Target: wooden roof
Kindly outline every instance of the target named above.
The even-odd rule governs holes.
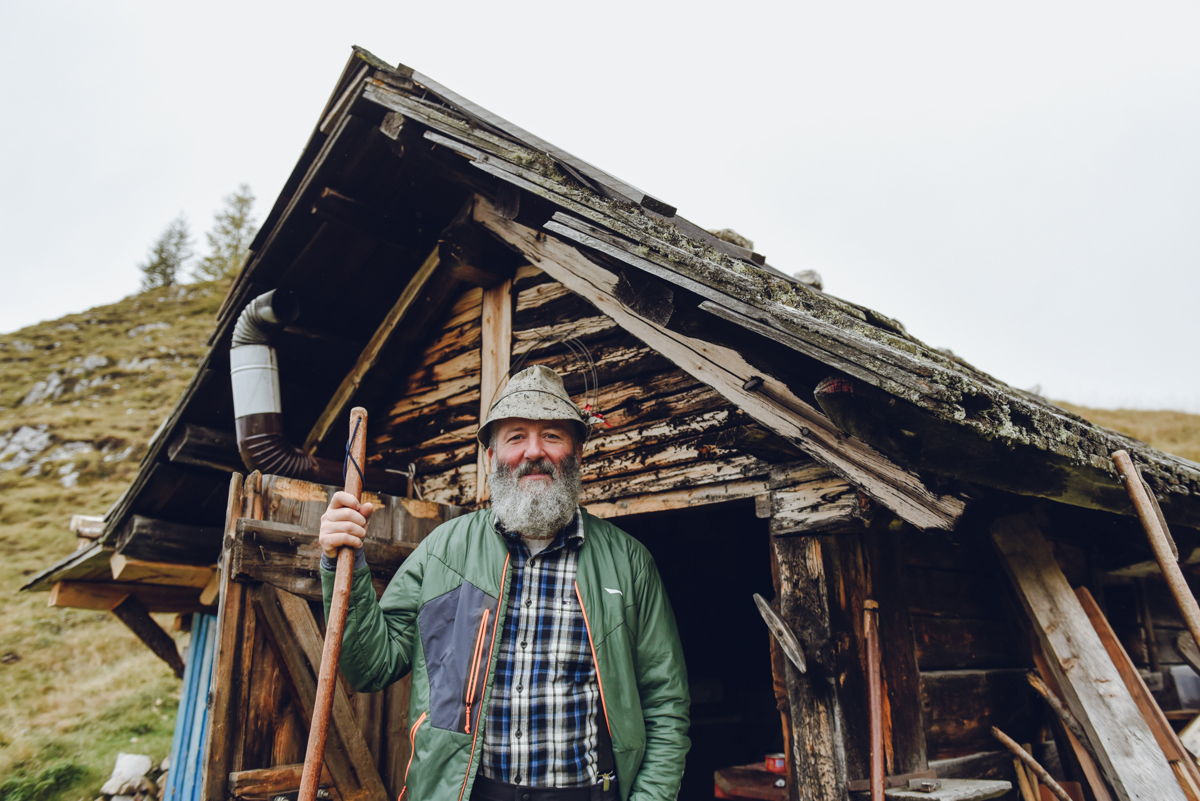
[[[638,286],[630,302],[645,319],[672,326],[698,324],[748,359],[747,393],[757,377],[775,381],[808,416],[798,424],[797,445],[815,425],[825,432],[825,451],[813,453],[858,485],[862,477],[836,462],[836,451],[860,447],[914,474],[914,487],[944,501],[982,486],[1128,514],[1129,504],[1107,456],[1117,448],[1132,452],[1172,522],[1200,529],[1200,465],[1166,454],[1096,425],[975,369],[949,352],[928,347],[895,320],[792,279],[747,248],[723,240],[678,215],[674,207],[551,145],[407,67],[390,65],[356,47],[330,97],[307,145],[251,247],[251,257],[223,303],[207,355],[177,406],[155,436],[135,481],[106,517],[103,544],[122,549],[150,519],[193,528],[207,540],[222,521],[227,470],[240,467],[233,441],[227,350],[232,326],[245,303],[267,289],[281,288],[298,294],[303,313],[279,348],[286,424],[293,439],[331,453],[336,448],[320,418],[390,308],[449,230],[480,222],[478,198],[499,223],[481,226],[498,235],[508,219],[624,276]],[[402,334],[378,348],[371,371],[353,386],[357,403],[380,397],[416,334]],[[399,329],[416,331],[444,300],[436,277]],[[817,382],[830,376],[848,379],[853,391],[827,400],[813,393]],[[675,293],[666,319],[657,319],[649,295]],[[217,544],[209,542],[189,558],[209,559]],[[55,577],[56,565],[30,583],[42,587]]]

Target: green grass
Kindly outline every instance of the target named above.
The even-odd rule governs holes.
[[[0,336],[0,436],[20,426],[47,426],[56,443],[87,441],[104,449],[31,469],[0,470],[0,554],[7,568],[0,577],[0,591],[6,602],[5,623],[0,632],[0,799],[59,801],[95,798],[120,751],[148,754],[156,764],[168,754],[181,682],[110,613],[47,608],[48,594],[17,592],[30,577],[76,548],[76,538],[66,527],[72,514],[103,514],[131,481],[154,430],[171,409],[202,356],[222,295],[222,286],[202,284],[175,289],[161,289]],[[34,383],[95,353],[106,357],[110,363],[79,377],[104,379],[96,385],[69,391],[49,403],[18,406]],[[129,337],[131,327],[166,320],[171,326]],[[64,466],[79,473],[75,487],[63,487],[59,471]],[[150,357],[159,360],[146,370],[132,369],[127,362]],[[158,621],[170,627],[169,615]]]

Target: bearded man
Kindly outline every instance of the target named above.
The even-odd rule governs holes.
[[[340,660],[342,671],[356,690],[375,691],[411,672],[410,729],[413,750],[400,801],[592,801],[674,801],[689,744],[686,674],[675,622],[652,558],[641,544],[611,524],[589,514],[579,506],[581,448],[588,432],[587,419],[571,401],[557,372],[536,365],[514,375],[477,432],[490,464],[491,506],[440,525],[407,558],[378,602],[360,549]],[[327,609],[332,590],[336,549],[345,546],[360,548],[371,506],[339,491],[321,521],[322,573]]]

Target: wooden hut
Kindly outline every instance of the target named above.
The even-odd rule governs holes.
[[[1085,611],[1103,611],[1169,717],[1185,717],[1174,637],[1182,630],[1108,456],[1119,448],[1134,454],[1174,530],[1184,562],[1200,542],[1200,466],[1148,448],[1010,387],[911,337],[900,323],[781,273],[737,237],[701,230],[665,203],[552,146],[416,72],[355,50],[219,314],[205,361],[151,444],[135,482],[105,517],[101,537],[31,580],[58,605],[111,609],[181,673],[185,664],[149,611],[215,613],[188,659],[189,688],[177,733],[172,798],[269,799],[296,789],[321,637],[313,530],[340,465],[350,405],[370,410],[368,489],[380,492],[386,512],[373,518],[368,557],[380,583],[435,524],[487,500],[474,433],[481,413],[516,366],[545,362],[564,373],[569,390],[605,419],[585,448],[583,502],[645,542],[656,557],[679,618],[693,696],[691,752],[681,798],[742,797],[839,801],[864,788],[870,769],[868,626],[880,630],[882,760],[888,777],[1013,778],[1013,762],[989,732],[995,724],[1068,776],[1098,772],[1112,799],[1174,799],[1182,756],[1157,748],[1136,696],[1104,689],[1121,681]],[[383,800],[400,792],[409,748],[406,680],[374,696],[338,692],[325,783],[334,798]],[[277,306],[265,313],[281,391],[273,418],[236,413],[230,387],[230,346],[243,308],[273,289]],[[1085,742],[1070,739],[1025,682],[1035,663],[1080,719]],[[800,644],[802,673],[770,636],[751,596],[762,594]],[[787,781],[751,767],[777,750],[786,752]],[[956,797],[989,798],[996,786]]]

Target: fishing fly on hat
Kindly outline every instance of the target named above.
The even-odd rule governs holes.
[[[580,444],[587,439],[594,416],[578,407],[570,398],[565,389],[562,377],[555,371],[543,365],[533,365],[513,375],[501,394],[491,406],[477,433],[478,441],[485,447],[489,446],[492,425],[497,421],[510,418],[520,418],[532,420],[560,420],[572,423]]]

